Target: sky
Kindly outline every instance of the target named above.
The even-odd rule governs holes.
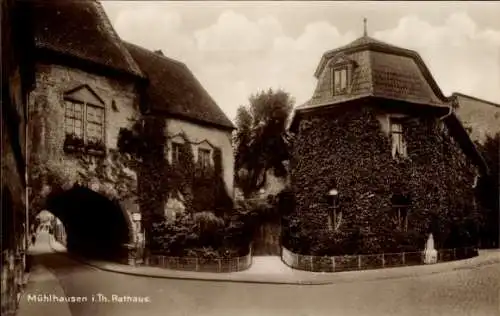
[[[166,1],[103,1],[103,6],[118,34],[122,39],[152,50],[161,49],[165,55],[185,63],[229,118],[233,120],[238,106],[248,104],[249,96],[265,89],[282,89],[291,94],[298,106],[312,97],[317,82],[314,72],[324,52],[348,43],[363,35],[363,18],[367,18],[368,35],[391,44],[418,51],[446,96],[456,91],[500,104],[500,3],[490,2],[385,2],[272,1],[180,2]]]

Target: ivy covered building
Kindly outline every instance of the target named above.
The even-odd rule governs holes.
[[[483,159],[452,109],[454,99],[444,96],[424,62],[417,52],[387,44],[369,37],[362,37],[345,46],[324,53],[316,70],[317,86],[310,100],[296,109],[290,129],[295,135],[290,164],[292,190],[295,197],[295,207],[287,217],[284,233],[284,247],[296,253],[312,255],[333,255],[422,251],[429,233],[433,233],[438,249],[460,247],[474,245],[479,212],[475,196],[476,187],[488,170]]]
[[[66,229],[68,249],[92,255],[125,256],[125,244],[143,245],[144,234],[149,237],[153,223],[174,216],[180,212],[211,211],[218,207],[212,197],[224,194],[230,201],[233,187],[233,159],[231,139],[233,125],[186,66],[161,54],[122,41],[113,28],[99,1],[71,1],[50,0],[25,2],[24,19],[33,33],[36,89],[29,95],[29,173],[30,209],[34,214],[46,208],[62,221]],[[206,182],[193,181],[200,172]],[[196,176],[185,172],[184,163],[190,171],[197,171]],[[211,201],[196,199],[200,196],[211,197]],[[189,156],[181,156],[185,151]]]

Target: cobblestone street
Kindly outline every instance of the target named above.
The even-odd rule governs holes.
[[[418,277],[323,285],[281,285],[163,279],[132,276],[103,271],[78,263],[64,254],[53,253],[48,243],[49,235],[40,235],[35,251],[35,275],[23,298],[20,316],[39,315],[107,315],[239,315],[435,315],[497,315],[499,311],[500,264],[490,264]],[[87,298],[87,302],[69,303],[69,313],[59,302],[27,302],[27,294],[62,295]],[[150,302],[111,302],[112,295],[148,298]],[[109,302],[91,302],[92,297],[106,297]]]

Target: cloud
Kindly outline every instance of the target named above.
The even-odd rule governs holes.
[[[268,47],[273,37],[278,36],[282,34],[281,24],[270,16],[256,21],[250,21],[246,16],[230,11],[224,11],[219,17],[217,21],[206,29],[196,31],[194,35],[197,41],[198,47],[202,52],[210,51],[221,52],[227,51],[236,52],[252,52],[264,50]]]
[[[198,49],[206,55],[206,59],[219,64],[222,68],[206,67],[199,70],[200,82],[210,82],[214,78],[218,78],[225,83],[218,89],[210,90],[216,100],[230,117],[234,118],[237,106],[246,103],[250,94],[255,93],[260,89],[281,88],[290,93],[300,103],[304,102],[312,95],[315,85],[313,74],[316,66],[324,51],[356,39],[353,33],[341,34],[336,27],[325,21],[314,22],[306,25],[302,33],[294,38],[286,35],[280,22],[272,17],[266,17],[252,20],[241,14],[231,11],[227,11],[222,13],[217,21],[205,29],[197,31],[195,35]],[[216,86],[216,83],[208,83],[209,86]],[[227,67],[227,63],[231,63],[231,67]],[[229,98],[228,93],[234,97]]]
[[[409,16],[401,18],[396,28],[375,32],[374,37],[392,44],[416,50],[422,57],[441,88],[446,95],[456,92],[460,92],[494,101],[500,102],[500,95],[498,91],[500,84],[500,30],[484,29],[479,29],[474,21],[464,12],[457,12],[452,14],[440,25],[433,25],[416,16]]]
[[[189,35],[183,32],[183,20],[179,13],[173,11],[151,7],[123,10],[118,14],[116,19],[113,24],[119,35],[125,40],[152,50],[160,49],[167,55],[172,58],[184,60],[192,60],[196,63],[197,49],[193,40]]]
[[[116,16],[114,25],[120,35],[125,39],[150,49],[161,49],[167,56],[184,61],[231,120],[235,117],[237,106],[247,103],[249,95],[261,89],[282,88],[293,96],[298,104],[307,101],[312,95],[317,82],[313,75],[323,53],[354,40],[360,34],[349,31],[340,31],[331,21],[319,20],[303,24],[302,30],[290,35],[279,20],[274,16],[264,14],[253,18],[233,10],[222,11],[215,19],[194,30],[188,30],[180,14],[174,9],[149,7],[141,9],[122,9]],[[416,15],[402,16],[394,28],[375,32],[372,36],[392,44],[418,51],[445,94],[456,91],[499,102],[498,88],[500,84],[500,29],[481,29],[465,12],[457,12],[450,15],[440,24],[432,24]]]

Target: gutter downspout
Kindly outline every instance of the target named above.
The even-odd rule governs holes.
[[[443,116],[441,117],[439,117],[439,121],[443,121],[450,116],[453,112],[453,108],[450,104],[449,108],[449,112]],[[445,150],[444,143],[444,141],[441,146],[442,150],[442,154],[444,155]],[[446,162],[443,156],[442,166],[446,169]],[[450,199],[449,194],[447,198],[448,200]],[[447,190],[448,192],[450,191],[448,190]]]
[[[452,114],[453,110],[452,106],[449,106],[449,112],[443,116],[438,118],[440,119],[438,120],[442,121],[448,117]]]

